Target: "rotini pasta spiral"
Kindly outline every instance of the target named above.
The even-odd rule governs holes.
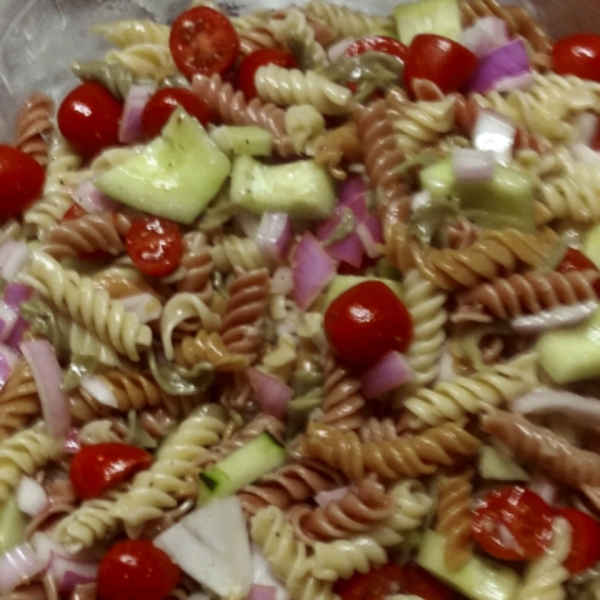
[[[30,420],[36,417],[40,412],[41,408],[36,386],[30,366],[22,357],[17,362],[12,373],[0,391],[0,442],[20,430],[26,427]]]
[[[458,377],[452,381],[440,383],[432,389],[424,388],[403,401],[403,405],[423,422],[430,426],[435,426],[448,420],[458,421],[468,414],[476,413],[485,405],[497,405],[514,399],[540,385],[537,373],[537,357],[535,353],[527,353],[506,364],[498,364],[470,376]]]
[[[117,63],[110,64],[105,61],[100,61],[84,62],[76,61],[71,64],[71,69],[75,76],[85,81],[96,81],[105,87],[117,98],[124,100],[127,96],[135,78],[133,71],[124,65]]]
[[[297,69],[286,69],[272,64],[258,68],[255,77],[255,84],[259,97],[265,101],[284,106],[309,104],[313,106],[321,113],[325,115],[337,115],[347,113],[350,109],[351,92],[346,88],[330,81],[323,76],[313,71],[303,72]]]
[[[17,116],[15,129],[14,146],[33,157],[41,166],[46,166],[48,162],[48,140],[54,129],[52,118],[54,111],[54,103],[50,97],[40,92],[36,92],[30,95],[24,102]]]
[[[215,269],[220,272],[227,273],[237,270],[250,271],[264,267],[268,264],[265,258],[254,241],[248,238],[243,238],[233,235],[228,235],[215,242],[214,246],[210,250]]]
[[[58,458],[62,451],[61,443],[44,432],[40,425],[34,428],[21,430],[0,443],[0,502],[6,502],[11,491],[18,485],[22,475],[32,475],[35,471],[44,466],[49,462]]]
[[[438,427],[431,428],[412,438],[401,438],[391,441],[361,443],[360,438],[353,432],[341,433],[329,427],[313,424],[309,426],[307,436],[302,449],[307,456],[318,458],[327,464],[342,471],[350,480],[357,481],[363,478],[366,471],[371,471],[382,477],[393,479],[402,476],[414,477],[419,475],[433,473],[439,465],[452,465],[457,456],[470,456],[476,452],[480,445],[480,441],[455,423],[447,423]]]
[[[177,284],[178,291],[191,292],[199,293],[202,298],[209,295],[212,291],[211,278],[214,266],[212,256],[204,235],[200,232],[190,232],[185,235],[183,240],[184,248],[180,265],[185,271],[184,277]]]
[[[361,146],[357,127],[355,123],[351,121],[339,127],[330,131],[321,138],[316,147],[315,158],[316,163],[325,167],[334,178],[341,179],[346,179],[346,171],[341,165],[345,163],[358,161],[361,155]]]
[[[189,368],[200,362],[204,362],[209,363],[214,366],[216,371],[230,372],[234,371],[238,371],[248,366],[249,362],[247,357],[231,353],[227,348],[224,343],[221,336],[217,332],[210,333],[205,330],[201,330],[194,336],[186,336],[174,347],[174,361],[179,364]]]
[[[112,515],[124,521],[128,526],[136,528],[148,521],[162,516],[164,510],[174,508],[179,500],[193,491],[197,470],[196,465],[211,457],[207,448],[218,443],[225,429],[225,416],[223,410],[217,405],[206,405],[199,408],[183,421],[176,431],[159,447],[154,464],[147,470],[137,474],[129,491],[120,496],[112,511]]]
[[[309,105],[295,105],[288,108],[285,113],[285,124],[287,133],[291,139],[294,149],[297,154],[314,154],[312,146],[322,137],[325,130],[325,122],[324,118],[316,108],[308,104]]]
[[[148,348],[152,339],[152,333],[148,326],[142,324],[136,314],[125,311],[120,301],[110,299],[108,293],[95,287],[92,279],[80,277],[77,272],[64,269],[51,257],[41,252],[33,252],[28,272],[22,277],[24,283],[30,285],[45,297],[50,299],[58,309],[68,314],[98,336],[101,341],[109,343],[119,352],[126,355],[132,360],[139,360],[139,347]]]
[[[168,46],[170,33],[170,27],[167,25],[160,24],[147,20],[123,20],[93,25],[90,32],[94,34],[102,35],[106,41],[120,48],[125,48],[139,44],[156,44]]]
[[[333,600],[337,597],[333,592],[330,584],[316,579],[310,574],[311,560],[307,555],[307,547],[302,543],[295,539],[293,527],[287,522],[281,510],[275,506],[269,506],[259,511],[253,518],[251,522],[251,538],[262,550],[266,559],[271,566],[275,575],[284,582],[292,600]]]
[[[150,78],[156,81],[160,81],[166,77],[175,73],[176,69],[168,45],[164,45],[160,43],[139,43],[127,47],[122,50],[111,50],[106,54],[105,59],[108,64],[120,64],[131,70],[136,78]]]

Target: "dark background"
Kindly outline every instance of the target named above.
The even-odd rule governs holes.
[[[573,32],[589,32],[600,33],[600,0],[523,0],[522,4],[526,7],[529,5],[535,7],[539,19],[547,28],[553,38],[557,39]]]

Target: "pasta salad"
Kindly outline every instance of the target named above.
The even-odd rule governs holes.
[[[319,0],[304,5],[234,16],[217,4],[196,1],[170,24],[135,19],[93,24],[91,34],[104,37],[110,49],[97,60],[70,63],[79,83],[62,99],[36,90],[22,103],[12,143],[0,147],[0,600],[411,600],[593,599],[600,596],[600,448],[594,436],[600,426],[600,35],[581,34],[554,41],[525,9],[488,0],[418,0],[381,17]]]

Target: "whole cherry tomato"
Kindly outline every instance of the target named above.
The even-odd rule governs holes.
[[[586,570],[596,564],[600,559],[600,525],[597,520],[582,511],[572,508],[564,508],[556,511],[557,514],[567,519],[571,527],[571,548],[568,557],[563,563],[572,575]]]
[[[600,82],[600,35],[594,34],[575,34],[558,40],[553,46],[552,53],[553,67],[556,72],[561,75],[574,75],[583,79],[587,79]]]
[[[154,546],[151,540],[146,539],[125,540],[116,544],[105,554],[99,566],[97,581],[97,592],[100,600],[164,600],[177,585],[181,577],[181,571],[165,552]]]
[[[407,46],[401,42],[393,38],[385,36],[370,36],[358,40],[351,44],[344,52],[344,56],[349,57],[358,56],[370,51],[387,53],[398,58],[404,62],[408,51]]]
[[[387,597],[398,593],[413,594],[418,596],[424,600],[452,600],[457,596],[453,591],[426,571],[414,563],[410,562],[402,568],[398,565],[388,564],[378,568],[373,568],[366,574],[356,573],[348,580],[338,579],[334,585],[334,592],[344,600],[383,600]]]
[[[119,443],[101,443],[83,447],[74,457],[71,463],[69,474],[74,488],[81,498],[86,499],[97,497],[107,490],[113,488],[138,470],[148,467],[152,462],[152,456],[147,452],[137,447]]]
[[[437,85],[444,94],[457,91],[465,86],[477,68],[478,62],[477,56],[465,47],[450,39],[433,34],[420,34],[413,39],[410,45],[406,56],[403,76],[404,84],[409,93],[413,94],[412,83],[414,79],[423,79],[431,81]]]
[[[205,6],[200,6],[188,10],[181,14],[173,23],[170,35],[170,50],[174,61],[180,71],[190,80],[196,74],[208,75],[224,73],[232,66],[238,54],[240,41],[237,32],[227,17],[218,11]]]
[[[91,157],[107,147],[116,145],[120,142],[118,137],[120,120],[122,115],[122,104],[114,98],[106,88],[95,82],[87,82],[73,89],[62,102],[57,115],[58,126],[62,134],[75,150],[85,157]]]
[[[496,558],[507,560],[529,560],[540,556],[549,545],[552,537],[552,509],[540,496],[525,488],[516,486],[505,488],[488,493],[477,505],[473,514],[472,529],[473,538],[483,549]]]
[[[289,53],[279,49],[263,48],[255,51],[247,55],[242,61],[239,67],[238,74],[238,84],[247,99],[254,98],[257,94],[255,83],[255,76],[256,72],[260,67],[272,64],[283,68],[290,69],[297,68],[297,63],[293,56]]]
[[[44,169],[29,155],[18,149],[7,145],[0,145],[0,222],[20,214],[41,194],[45,179]]]
[[[157,277],[165,276],[173,272],[179,265],[183,249],[183,244],[181,232],[177,224],[169,220],[153,216],[146,216],[134,220],[126,235],[125,244],[127,252],[137,269],[147,275]]]
[[[413,329],[410,315],[405,306],[389,287],[380,281],[370,280],[352,287],[335,298],[326,311],[324,322],[326,334],[336,353],[351,364],[365,366],[374,363],[382,356],[392,350],[404,352],[412,341]]]
[[[182,88],[165,88],[156,92],[149,100],[144,108],[141,120],[144,133],[150,138],[155,137],[159,135],[173,112],[179,105],[183,107],[187,113],[194,117],[203,125],[207,125],[211,119],[211,112],[206,102],[189,90]]]

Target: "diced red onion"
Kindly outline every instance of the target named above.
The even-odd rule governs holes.
[[[294,300],[300,309],[305,310],[310,306],[336,273],[336,263],[327,253],[316,238],[311,233],[306,232],[294,249],[291,261],[294,285]]]
[[[146,292],[145,292],[121,298],[121,302],[126,311],[136,313],[143,324],[158,319],[162,313],[162,306],[159,300],[151,294]]]
[[[23,268],[30,255],[30,250],[25,243],[13,240],[7,240],[0,248],[0,277],[7,281],[13,281]]]
[[[570,418],[585,427],[600,429],[600,400],[592,397],[581,396],[572,392],[547,389],[540,389],[529,393],[510,404],[511,411],[521,414],[537,414],[558,413]]]
[[[517,130],[514,124],[510,119],[491,110],[480,110],[471,136],[474,147],[478,150],[493,152],[499,162],[506,165],[510,160]]]
[[[349,486],[345,486],[332,490],[320,492],[315,495],[315,500],[318,505],[322,507],[328,506],[332,502],[340,500],[346,496],[350,490]]]
[[[503,92],[527,88],[533,81],[533,76],[526,47],[523,40],[517,38],[493,50],[481,60],[468,86],[470,92],[487,93],[493,90]]]
[[[382,357],[362,374],[361,379],[363,394],[369,399],[375,398],[387,392],[391,391],[412,378],[412,372],[404,356],[400,352],[392,351]]]
[[[14,308],[10,307],[3,302],[0,302],[0,341],[6,342],[12,333],[20,315]]]
[[[142,142],[146,139],[142,126],[142,114],[148,101],[155,91],[154,86],[150,85],[132,85],[126,98],[121,119],[119,131],[119,142],[126,144],[132,144]]]
[[[292,238],[292,233],[291,220],[287,214],[282,212],[276,213],[263,213],[255,239],[256,243],[262,252],[268,257],[275,261],[280,262],[285,258]]]
[[[27,543],[18,546],[1,555],[0,556],[0,594],[7,594],[20,585],[29,581],[43,570],[44,566],[31,546]]]
[[[277,592],[277,589],[273,586],[266,586],[257,584],[253,584],[247,597],[247,600],[275,600]]]
[[[21,303],[30,299],[33,293],[33,289],[29,286],[18,283],[12,282],[7,284],[4,291],[4,295],[3,299],[7,306],[18,309]]]
[[[0,345],[0,388],[4,385],[10,376],[18,359],[16,354],[7,346],[3,345]]]
[[[590,147],[582,143],[575,143],[570,148],[571,152],[575,158],[583,163],[587,164],[593,167],[600,168],[600,153],[594,150]]]
[[[281,266],[276,269],[271,279],[271,293],[276,294],[280,294],[286,296],[292,292],[293,288],[293,277],[291,268]]]
[[[340,185],[338,204],[332,217],[320,223],[316,235],[318,240],[325,241],[331,237],[340,224],[345,211],[351,210],[355,221],[355,226],[365,221],[369,216],[366,203],[366,188],[360,176],[351,176]],[[352,231],[345,238],[327,246],[326,250],[331,257],[356,267],[361,265],[364,252],[364,246],[356,231]]]
[[[62,389],[62,372],[53,348],[49,341],[44,339],[27,341],[21,344],[21,351],[31,368],[40,399],[44,419],[51,435],[58,438],[64,437],[69,433],[71,418],[68,400]]]
[[[18,508],[24,513],[32,517],[36,516],[45,510],[49,504],[49,499],[44,489],[39,482],[30,477],[22,476],[17,487],[16,495]]]
[[[483,150],[463,148],[455,148],[452,154],[452,163],[455,177],[458,181],[468,183],[481,183],[491,181],[494,175],[496,161],[495,156],[492,152]]]
[[[510,40],[506,22],[500,18],[494,17],[485,17],[477,20],[474,25],[465,29],[461,35],[460,43],[471,51],[480,58],[484,57],[496,48],[507,44]]]
[[[525,315],[514,318],[510,321],[510,325],[515,332],[525,335],[532,335],[545,331],[562,327],[573,326],[581,322],[590,316],[598,307],[598,301],[591,300],[586,302],[573,305],[561,306],[532,315]]]
[[[68,597],[77,585],[95,582],[98,574],[99,564],[91,562],[78,562],[66,557],[60,556],[54,556],[51,561],[48,571],[53,575],[57,583],[59,593],[63,597]]]
[[[574,133],[574,138],[573,143],[576,144],[580,143],[590,147],[590,145],[598,128],[599,116],[591,112],[584,112],[574,117],[573,121]]]
[[[378,219],[374,215],[370,215],[365,221],[358,224],[356,228],[356,232],[362,243],[365,251],[369,258],[376,258],[381,256],[380,245],[383,244],[383,235],[381,225]]]
[[[109,386],[106,385],[98,376],[89,375],[81,378],[81,387],[91,396],[100,403],[115,409],[118,408],[118,403],[116,398]]]
[[[64,452],[68,454],[76,454],[81,448],[81,444],[79,436],[79,433],[77,429],[71,429],[65,439],[63,447]]]
[[[532,491],[542,498],[548,505],[553,506],[555,505],[558,495],[559,489],[555,482],[540,474],[535,474],[527,485],[528,489]]]
[[[343,55],[348,48],[350,46],[356,41],[355,38],[345,38],[332,45],[327,49],[327,54],[330,62],[334,62]]]
[[[84,209],[87,214],[99,214],[117,211],[121,205],[117,202],[100,191],[91,180],[87,180],[80,183],[73,193],[74,201]]]
[[[277,378],[262,372],[254,368],[248,368],[246,372],[248,376],[250,383],[256,395],[258,403],[263,411],[279,419],[283,419],[287,405],[293,396],[293,390],[286,384]]]

